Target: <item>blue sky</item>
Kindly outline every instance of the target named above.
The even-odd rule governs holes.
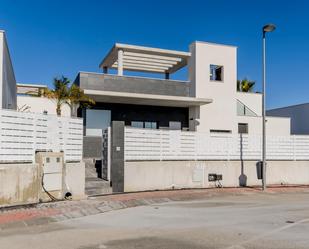
[[[277,31],[268,35],[268,69],[267,104],[268,108],[300,103],[309,102],[309,82],[308,78],[309,70],[309,2],[296,0],[292,1],[273,1],[269,0],[249,1],[229,1],[225,0],[217,1],[169,1],[165,0],[159,1],[124,1],[90,1],[18,1],[0,0],[0,29],[6,30],[17,81],[23,83],[32,83],[51,84],[53,77],[63,74],[73,80],[79,71],[101,72],[98,67],[100,61],[114,43],[118,42],[180,50],[186,51],[191,41],[198,40],[234,45],[238,46],[238,78],[246,77],[256,81],[256,90],[261,90],[261,27],[266,23],[271,22],[277,24]],[[185,76],[183,72],[173,77],[178,78]]]

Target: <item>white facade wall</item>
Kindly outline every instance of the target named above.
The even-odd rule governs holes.
[[[17,108],[16,99],[16,82],[13,68],[6,39],[4,31],[0,31],[0,109],[15,109]]]
[[[207,98],[213,99],[213,103],[199,107],[199,117],[192,109],[189,114],[189,119],[196,119],[196,131],[207,132],[211,129],[220,130],[230,130],[234,133],[237,129],[237,125],[235,121],[236,109],[236,97],[237,65],[236,58],[237,48],[235,47],[199,42],[196,42],[191,44],[190,48],[191,56],[189,64],[189,78],[191,83],[190,94],[192,97]],[[210,64],[223,66],[223,82],[210,81]]]
[[[266,133],[270,135],[271,136],[287,136],[291,134],[291,130],[290,129],[291,125],[290,124],[291,122],[290,118],[272,117],[267,116],[266,121]]]
[[[191,57],[189,63],[190,94],[192,97],[209,98],[214,102],[198,107],[193,107],[189,108],[189,127],[191,131],[197,131],[209,133],[212,130],[220,130],[231,131],[232,134],[238,134],[238,123],[244,123],[248,124],[249,135],[258,135],[262,133],[262,94],[258,93],[251,93],[237,92],[236,84],[237,80],[237,47],[201,42],[193,42],[190,46]],[[290,134],[290,119],[286,118],[276,119],[268,116],[267,120],[266,131],[268,135],[279,136],[285,136]],[[210,81],[210,65],[216,65],[223,66],[223,81]],[[237,101],[239,101],[256,114],[256,116],[237,116]]]
[[[290,129],[290,118],[272,117],[267,116],[266,119],[266,134],[270,136],[288,136],[291,134]],[[248,125],[248,134],[255,135],[261,135],[262,133],[262,118],[261,116],[257,117],[245,116],[236,116],[236,119],[237,123],[247,123]]]
[[[287,117],[291,119],[291,134],[304,135],[308,135],[309,133],[309,103],[304,103],[306,104],[303,104],[291,106],[269,110],[267,111],[267,115],[279,117]]]
[[[18,109],[29,107],[25,112],[39,113],[41,114],[45,112],[45,110],[48,114],[55,115],[56,115],[56,105],[55,101],[44,97],[36,97],[24,95],[21,95],[17,96],[17,105]],[[71,113],[70,108],[66,103],[62,107],[61,111],[61,116],[66,117],[70,117]]]
[[[258,93],[237,92],[236,90],[236,99],[243,103],[258,116],[262,116],[262,94]]]

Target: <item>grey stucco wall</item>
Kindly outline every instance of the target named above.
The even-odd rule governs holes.
[[[96,90],[108,91],[125,92],[135,93],[150,94],[167,95],[174,96],[189,96],[189,82],[183,81],[166,80],[146,78],[136,77],[130,77],[113,75],[92,73],[88,73],[80,72],[76,79],[75,79],[74,83],[78,85],[83,89]]]
[[[301,135],[301,134],[305,135],[309,135],[309,103],[305,103],[307,104],[303,104],[286,107],[269,110],[267,112],[268,117],[269,116],[282,117],[289,117],[291,120],[291,134],[296,134]]]
[[[0,43],[2,43],[2,46],[0,46],[1,51],[0,54],[0,60],[2,60],[0,64],[0,69],[2,72],[2,78],[0,81],[0,85],[1,89],[0,94],[0,99],[1,103],[0,104],[0,108],[7,109],[16,109],[17,107],[16,83],[16,82],[12,63],[6,38],[5,33],[1,32],[2,39],[0,39]]]
[[[83,141],[83,158],[87,158],[102,159],[103,144],[102,137],[90,136],[84,136]]]
[[[112,191],[115,193],[124,192],[124,122],[122,121],[113,121],[112,123],[111,136],[111,171]]]

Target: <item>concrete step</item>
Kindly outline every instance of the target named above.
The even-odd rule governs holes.
[[[85,183],[85,191],[88,196],[97,195],[108,194],[112,193],[112,190],[110,186],[110,182],[99,178],[93,177],[87,177]]]
[[[110,187],[110,183],[108,181],[104,182],[106,181],[103,182],[99,181],[86,181],[85,183],[85,187],[88,188],[99,188],[106,187],[104,188]]]
[[[86,178],[85,181],[85,192],[88,196],[99,195],[108,194],[112,193],[112,190],[110,186],[110,182],[102,179],[98,177],[98,171],[97,173],[96,163],[98,168],[99,166],[100,168],[100,163],[101,162],[90,159],[85,159],[87,160],[84,160],[86,168],[85,171]]]

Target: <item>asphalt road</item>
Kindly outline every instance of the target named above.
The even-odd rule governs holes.
[[[262,249],[267,248],[276,249],[309,248],[309,193],[286,193],[284,194],[248,194],[239,196],[215,197],[202,200],[187,202],[173,202],[156,205],[131,208],[49,224],[41,226],[29,227],[17,230],[9,230],[0,232],[0,249],[66,249],[70,248],[87,249],[131,249],[135,248],[144,249],[203,249],[217,248],[232,249]]]

